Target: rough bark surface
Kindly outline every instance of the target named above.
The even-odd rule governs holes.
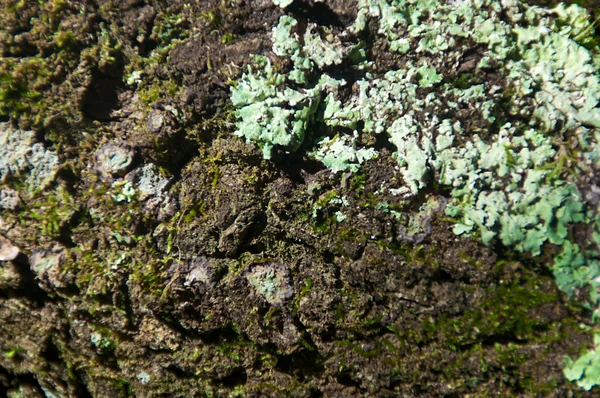
[[[32,188],[26,179],[34,166],[26,165],[0,182],[0,248],[17,247],[20,255],[0,262],[0,391],[12,397],[290,396],[294,397],[409,396],[565,396],[582,394],[562,373],[564,355],[576,356],[591,337],[578,326],[590,315],[565,301],[546,266],[552,252],[536,258],[455,236],[440,207],[415,218],[422,224],[419,234],[408,234],[391,215],[378,210],[381,201],[410,218],[429,200],[446,201],[447,192],[432,190],[408,200],[373,193],[383,184],[400,186],[395,160],[385,148],[357,174],[333,174],[300,152],[264,161],[259,150],[233,134],[233,121],[228,85],[245,71],[253,53],[271,56],[270,34],[283,10],[268,1],[95,0],[46,2],[3,0],[0,12],[0,108],[4,116],[0,129],[8,134],[32,130],[32,139],[60,161],[45,189]],[[331,0],[323,2],[297,1],[291,12],[300,19],[333,21],[332,30],[354,21],[353,2]],[[403,60],[390,58],[374,35],[370,50],[382,70]],[[334,219],[341,205],[346,209],[343,224]],[[494,74],[480,77],[494,83]]]

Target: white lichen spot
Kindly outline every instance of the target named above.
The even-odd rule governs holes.
[[[19,248],[15,246],[6,238],[0,235],[0,261],[9,261],[13,260],[18,256],[20,252]]]
[[[146,372],[140,372],[140,373],[136,375],[137,380],[143,385],[147,385],[149,383],[150,379],[150,375]]]
[[[255,265],[251,270],[246,273],[246,278],[249,283],[261,297],[271,305],[282,306],[286,300],[293,296],[293,287],[290,285],[288,272],[283,265],[275,263],[267,263],[260,265]]]
[[[111,181],[116,177],[122,177],[128,172],[132,165],[134,157],[134,151],[128,144],[118,144],[110,143],[104,145],[96,151],[95,157],[96,163],[96,170],[104,181]]]
[[[51,184],[54,180],[59,167],[59,161],[56,153],[45,148],[43,143],[37,142],[35,133],[32,131],[25,131],[18,129],[12,129],[8,123],[0,123],[0,183],[5,183],[10,178],[24,178],[30,192],[41,191]]]
[[[20,200],[18,192],[13,189],[7,188],[5,189],[0,189],[0,209],[13,210],[17,209],[19,206]]]

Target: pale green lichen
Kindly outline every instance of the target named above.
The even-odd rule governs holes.
[[[324,73],[318,77],[311,76],[315,68],[341,63],[343,52],[338,38],[331,43],[322,39],[314,24],[310,24],[303,36],[303,46],[294,30],[298,22],[293,18],[285,15],[280,18],[278,26],[273,29],[273,50],[276,55],[289,57],[293,63],[293,68],[287,76],[273,71],[270,61],[263,57],[256,57],[256,64],[263,70],[255,75],[250,67],[236,86],[232,87],[231,101],[237,109],[236,114],[239,120],[237,134],[244,137],[249,142],[254,142],[261,146],[265,159],[271,158],[273,148],[278,146],[289,152],[295,152],[303,142],[308,127],[315,118],[316,113],[325,95],[332,92],[345,83],[343,80],[337,80]],[[296,88],[290,88],[291,82],[302,86]]]
[[[562,252],[556,256],[552,269],[556,279],[556,282],[560,289],[566,293],[569,298],[573,298],[577,290],[582,289],[589,286],[589,303],[590,309],[595,310],[594,317],[600,316],[600,312],[597,307],[600,302],[600,266],[598,252],[588,252],[584,253],[578,245],[565,240]]]
[[[319,81],[316,86],[311,89],[298,90],[287,87],[281,87],[286,80],[285,76],[274,72],[269,61],[265,58],[256,58],[264,70],[263,75],[253,76],[250,66],[248,72],[232,91],[231,99],[234,105],[239,108],[236,114],[241,119],[236,134],[245,137],[247,141],[258,143],[262,148],[263,156],[270,160],[274,146],[280,146],[291,152],[295,151],[302,143],[308,126],[314,116],[321,99],[322,89],[328,82],[326,77]]]
[[[35,132],[11,128],[8,123],[0,123],[0,184],[6,183],[10,178],[17,179],[23,178],[30,192],[35,192],[40,191],[48,187],[54,180],[59,168],[59,160],[57,154],[53,151],[46,149],[43,143],[37,142]]]
[[[525,5],[515,0],[455,0],[446,3],[435,0],[359,0],[357,21],[338,37],[309,23],[300,39],[297,20],[284,15],[273,35],[273,52],[292,61],[293,69],[285,74],[274,73],[268,63],[263,73],[244,75],[231,94],[238,119],[238,134],[261,146],[267,159],[276,145],[291,153],[301,147],[309,127],[326,135],[315,140],[316,148],[308,153],[333,171],[357,171],[362,163],[377,156],[377,148],[358,145],[361,135],[385,135],[394,148],[404,186],[391,193],[412,197],[434,182],[451,190],[451,200],[444,211],[455,220],[454,233],[478,235],[486,245],[496,241],[520,251],[538,256],[548,242],[563,247],[553,266],[559,288],[574,297],[577,290],[589,290],[588,306],[598,314],[600,279],[598,244],[600,240],[599,208],[587,205],[579,190],[579,181],[565,171],[592,173],[600,167],[600,57],[593,25],[587,12],[577,5],[559,5],[552,9]],[[401,68],[377,75],[360,43],[346,43],[347,38],[364,30],[369,22],[374,24],[393,52],[402,57]],[[565,375],[587,389],[600,384],[600,372],[595,372],[600,356],[592,350],[567,368]],[[497,83],[461,80],[459,62],[475,47],[479,56],[468,69],[478,72],[492,70],[501,77]],[[327,75],[327,68],[345,59],[353,64],[356,80],[350,90],[339,91],[347,82]],[[589,224],[595,241],[582,248],[572,241],[570,229],[577,224]]]
[[[460,220],[454,227],[455,233],[461,234],[477,228],[481,234],[482,239],[487,245],[497,234],[505,246],[514,246],[517,250],[539,254],[542,245],[547,240],[555,244],[562,244],[567,234],[566,224],[583,221],[583,207],[574,186],[570,184],[566,185],[559,181],[550,184],[545,180],[551,171],[535,169],[550,160],[554,152],[549,145],[541,145],[536,148],[534,142],[542,142],[543,138],[533,130],[526,130],[523,137],[507,138],[515,135],[515,130],[506,124],[495,142],[487,144],[476,136],[474,142],[470,142],[463,148],[452,147],[440,152],[438,159],[441,165],[441,175],[440,182],[453,187],[452,195],[455,200],[447,209],[447,214]]]
[[[292,4],[293,2],[293,0],[272,0],[274,4],[282,8],[284,8]]]
[[[266,263],[264,264],[255,266],[246,274],[246,278],[249,284],[255,289],[256,293],[271,305],[280,306],[284,305],[287,299],[293,296],[294,291],[289,282],[288,271],[282,265],[274,263]]]
[[[594,334],[594,343],[595,349],[589,351],[574,361],[569,357],[565,357],[566,367],[564,371],[566,378],[572,381],[577,381],[578,386],[589,391],[591,389],[599,384],[600,376],[600,334]]]
[[[136,198],[137,194],[135,189],[131,183],[126,181],[117,181],[112,184],[111,188],[112,188],[114,193],[110,195],[114,201],[118,203],[125,202],[130,203]]]
[[[326,137],[317,142],[318,148],[312,152],[313,157],[321,162],[329,169],[333,172],[344,171],[356,172],[364,162],[377,156],[377,151],[373,148],[365,148],[357,149],[356,139],[359,133],[355,132],[355,135],[350,137],[346,136],[336,136],[330,139]]]
[[[432,87],[433,85],[442,81],[442,75],[438,74],[435,68],[429,67],[426,63],[420,67],[416,69],[417,73],[420,75],[419,86],[425,88]]]
[[[149,163],[138,169],[135,169],[126,176],[128,182],[132,183],[132,188],[139,192],[139,200],[145,200],[151,198],[165,197],[169,186],[174,178],[167,178],[161,175],[159,169],[156,165]]]
[[[115,347],[114,341],[109,337],[99,332],[95,332],[90,335],[90,342],[98,349],[102,352],[106,352],[113,351]]]
[[[146,372],[141,372],[136,375],[136,379],[143,385],[147,385],[149,382],[151,378],[149,374]]]
[[[108,143],[104,145],[96,151],[95,155],[96,165],[96,170],[100,175],[102,179],[109,181],[114,178],[124,176],[133,164],[134,152],[132,148],[125,144]]]
[[[416,119],[414,110],[420,111],[424,100],[415,100],[412,92],[408,99],[399,103],[379,93],[375,98],[385,98],[392,108],[400,108],[400,114],[389,127],[385,126],[391,141],[398,149],[397,153],[404,179],[413,193],[427,184],[427,174],[439,169],[439,182],[453,187],[454,204],[448,207],[449,214],[463,221],[455,226],[455,232],[462,233],[478,228],[485,243],[497,236],[508,246],[537,254],[545,241],[561,245],[567,234],[566,225],[584,220],[582,205],[575,186],[561,181],[548,181],[552,176],[549,170],[539,171],[553,162],[557,153],[551,139],[535,129],[507,124],[499,132],[496,141],[486,142],[477,136],[460,146],[452,145],[453,138],[463,133],[459,123],[449,127],[449,120],[436,134],[437,120]],[[533,126],[548,131],[557,127],[550,117],[562,121],[563,131],[578,126],[596,127],[600,120],[597,105],[599,86],[589,53],[564,34],[573,32],[550,19],[551,11],[539,8],[527,8],[524,13],[515,5],[504,7],[492,1],[460,2],[457,7],[444,6],[436,1],[363,1],[360,13],[379,19],[380,30],[392,43],[401,37],[401,31],[408,31],[410,48],[445,57],[445,51],[457,45],[455,38],[462,37],[488,44],[489,56],[494,59],[503,59],[510,53],[520,53],[521,57],[506,63],[507,77],[523,97],[535,91]],[[449,103],[450,107],[457,107],[465,100],[481,111],[483,117],[493,123],[494,103],[480,85],[462,89],[447,86],[445,95],[453,93],[457,101]],[[504,10],[516,20],[526,19],[536,26],[510,26],[497,16]],[[420,86],[429,86],[439,80],[423,82],[427,66],[412,70],[421,75]],[[425,98],[425,104],[431,106],[439,97]],[[353,109],[353,116],[371,108],[365,105],[361,110]],[[408,70],[405,81],[412,81]],[[407,49],[405,36],[401,46]],[[378,114],[376,120],[386,120]],[[378,84],[370,83],[368,89]]]
[[[0,189],[0,209],[14,210],[18,208],[20,203],[20,198],[18,192],[9,188],[4,189]]]

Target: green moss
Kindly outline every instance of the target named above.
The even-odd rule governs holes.
[[[14,346],[14,347],[7,349],[4,350],[3,355],[6,359],[13,360],[18,360],[25,351],[25,349],[19,346]]]
[[[424,376],[420,372],[412,369],[411,355],[418,355],[421,361],[428,363],[428,370],[455,388],[463,388],[468,391],[479,390],[499,373],[503,379],[494,383],[499,392],[505,385],[511,390],[525,391],[529,394],[550,393],[559,381],[555,378],[536,378],[532,370],[536,365],[536,361],[544,361],[544,354],[551,352],[553,346],[561,345],[572,336],[569,331],[577,328],[576,321],[568,319],[550,320],[542,315],[559,300],[559,294],[554,290],[546,277],[541,277],[523,267],[519,267],[512,275],[499,281],[497,285],[482,286],[481,298],[472,304],[466,312],[452,314],[448,312],[433,314],[418,327],[412,325],[386,328],[390,331],[377,347],[386,362],[394,365],[392,373],[397,374],[405,383],[412,383]],[[548,348],[537,353],[535,358],[531,356],[530,343]],[[474,292],[464,291],[471,297]],[[478,289],[473,285],[468,289]]]
[[[30,6],[35,10],[35,14],[26,24],[27,40],[19,42],[12,29],[21,25],[20,3],[11,1],[9,5],[16,13],[3,14],[0,32],[6,53],[0,62],[0,115],[9,117],[23,126],[48,127],[49,121],[65,119],[73,124],[82,121],[81,106],[82,82],[91,79],[92,70],[114,75],[122,61],[122,49],[117,41],[107,31],[102,29],[103,24],[86,24],[77,21],[83,6],[78,3],[58,1],[34,2]]]
[[[183,88],[180,84],[172,80],[163,80],[156,79],[152,80],[146,81],[138,87],[138,92],[141,106],[146,108],[159,101],[165,99],[174,98],[179,95]]]
[[[222,24],[222,18],[220,9],[212,9],[201,13],[201,16],[205,23],[206,28],[209,30],[214,30],[219,28]]]
[[[224,44],[228,44],[233,43],[234,39],[233,34],[229,33],[227,33],[223,35],[221,41]]]
[[[294,310],[297,314],[298,310],[298,307],[302,299],[311,291],[313,286],[312,277],[307,277],[303,282],[302,289],[297,293],[295,298],[294,301]]]
[[[361,358],[371,359],[379,357],[381,354],[381,346],[379,342],[375,342],[375,347],[371,350],[365,350],[358,345],[349,341],[345,341],[343,342],[338,342],[337,345],[348,348],[357,353]]]
[[[488,297],[481,305],[480,309],[467,311],[462,317],[451,319],[441,319],[433,325],[425,326],[428,330],[434,330],[442,335],[446,344],[454,349],[476,343],[486,337],[493,336],[510,339],[548,342],[552,339],[561,339],[559,335],[554,337],[540,336],[536,333],[550,326],[542,323],[538,319],[530,317],[530,310],[547,303],[555,303],[558,299],[558,295],[539,292],[535,286],[528,285],[524,286],[518,282],[514,282],[509,285],[494,287],[488,291]]]
[[[160,297],[167,292],[168,286],[164,273],[164,267],[161,263],[152,262],[144,263],[134,262],[132,265],[132,270],[131,279],[140,285],[140,288],[144,291],[157,298]],[[176,259],[165,258],[165,262],[168,264]]]
[[[68,225],[78,213],[80,209],[75,200],[67,191],[62,184],[56,191],[50,192],[34,201],[22,208],[18,215],[20,224],[25,227],[34,224],[39,230],[37,237],[44,237],[52,239],[66,235],[68,231]]]
[[[199,217],[204,217],[205,215],[205,210],[206,203],[203,201],[199,201],[190,207],[185,213],[185,215],[183,219],[186,224],[190,223],[195,219]]]
[[[4,58],[0,62],[0,116],[9,116],[16,119],[23,113],[28,112],[41,106],[42,92],[45,86],[49,84],[51,74],[48,68],[47,61],[41,58],[34,58],[19,60]]]
[[[159,53],[164,51],[167,47],[171,47],[178,42],[188,37],[190,32],[186,27],[187,23],[185,18],[180,13],[174,13],[162,12],[157,15],[153,25],[152,32],[150,38],[157,41],[158,46],[156,51]]]

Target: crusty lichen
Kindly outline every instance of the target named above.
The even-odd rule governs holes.
[[[43,190],[52,183],[59,168],[59,162],[57,154],[53,151],[46,149],[43,143],[37,142],[35,131],[24,131],[20,129],[12,129],[8,123],[0,123],[0,184],[6,183],[11,179],[23,179],[28,188],[31,193]]]

